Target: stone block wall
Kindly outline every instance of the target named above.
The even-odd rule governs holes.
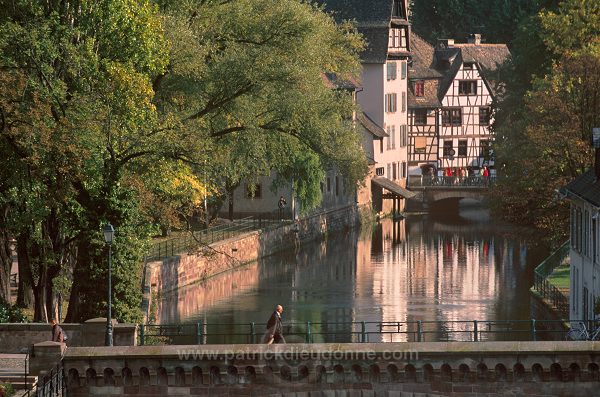
[[[159,261],[147,263],[150,273],[149,278],[152,290],[166,292],[202,281],[217,274],[287,249],[293,248],[299,244],[321,238],[328,233],[338,231],[356,226],[360,223],[360,216],[358,207],[353,205],[310,215],[299,220],[295,223],[248,233],[212,244],[208,247],[199,247],[195,252],[185,253]]]
[[[596,396],[600,385],[599,360],[594,353],[600,345],[596,342],[432,342],[416,343],[277,345],[162,346],[121,348],[69,348],[63,360],[70,396],[98,395],[113,396],[125,394],[151,396],[227,395],[246,396],[398,396],[421,397],[437,395],[463,397],[488,396]]]
[[[51,331],[52,325],[45,323],[9,323],[11,324],[0,323],[0,353],[23,353],[29,351],[32,345],[43,342],[50,341],[52,337]],[[106,324],[106,319],[99,318],[90,320],[83,324],[60,324],[68,337],[67,346],[104,346],[104,335]],[[119,324],[115,322],[113,330],[113,343],[117,346],[135,346],[137,343],[137,324]]]

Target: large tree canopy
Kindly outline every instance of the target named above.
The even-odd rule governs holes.
[[[0,170],[0,228],[1,248],[0,296],[5,293],[7,239],[16,237],[22,281],[34,291],[36,320],[46,320],[52,308],[57,277],[73,278],[67,321],[80,321],[103,314],[106,304],[106,284],[106,248],[99,230],[109,220],[119,230],[114,247],[114,306],[117,319],[133,321],[139,319],[141,263],[150,236],[161,225],[171,226],[199,207],[203,197],[210,194],[217,203],[243,179],[250,180],[273,169],[289,177],[304,204],[315,205],[320,194],[317,183],[305,175],[320,175],[325,167],[337,167],[354,184],[364,176],[366,165],[358,137],[348,121],[353,108],[348,94],[330,89],[322,79],[326,72],[354,78],[360,69],[357,54],[363,44],[351,26],[338,26],[317,7],[299,0],[187,0],[163,2],[132,0],[79,0],[48,1],[2,0],[0,4],[0,152],[13,166]],[[26,287],[20,301],[27,305]]]
[[[528,25],[531,29],[520,32],[522,46],[516,48],[513,64],[506,69],[506,79],[509,95],[498,103],[499,110],[496,126],[498,163],[503,164],[500,173],[502,179],[497,191],[498,209],[510,220],[536,225],[555,241],[563,240],[567,232],[568,215],[566,203],[557,199],[555,191],[586,170],[591,164],[591,129],[600,123],[600,6],[598,2],[583,0],[564,0],[556,10],[544,10],[535,17],[537,23]],[[546,55],[535,64],[530,57],[537,52],[527,54],[528,42],[543,42],[544,50],[536,53]],[[526,85],[525,75],[529,74],[531,81],[530,85]],[[534,40],[523,40],[533,36]]]

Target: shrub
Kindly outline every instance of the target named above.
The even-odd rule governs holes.
[[[15,391],[13,386],[9,383],[0,383],[0,397],[10,397],[10,396],[14,395]]]
[[[0,323],[20,323],[27,322],[26,316],[24,314],[21,309],[16,306],[17,305],[12,305],[0,298]]]

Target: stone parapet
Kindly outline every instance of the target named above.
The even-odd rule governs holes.
[[[52,325],[45,323],[0,323],[0,353],[24,353],[30,350],[33,345],[52,340]],[[106,318],[99,318],[89,320],[82,324],[71,323],[67,324],[59,324],[65,332],[68,338],[66,344],[69,346],[103,346],[105,342]],[[113,341],[116,346],[133,346],[137,345],[137,330],[138,326],[135,324],[120,324],[113,320]]]
[[[245,345],[176,346],[69,348],[62,360],[68,380],[70,395],[211,395],[218,393],[259,396],[268,395],[307,395],[319,391],[331,395],[349,395],[400,396],[404,393],[425,393],[451,396],[562,395],[593,396],[600,385],[600,359],[596,353],[600,348],[599,342],[422,342],[418,343]]]

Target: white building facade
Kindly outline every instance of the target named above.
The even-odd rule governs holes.
[[[561,189],[561,193],[567,196],[571,203],[570,220],[570,289],[569,293],[570,313],[570,320],[588,320],[593,319],[600,314],[594,310],[596,301],[600,296],[600,170],[591,170],[576,179]]]

